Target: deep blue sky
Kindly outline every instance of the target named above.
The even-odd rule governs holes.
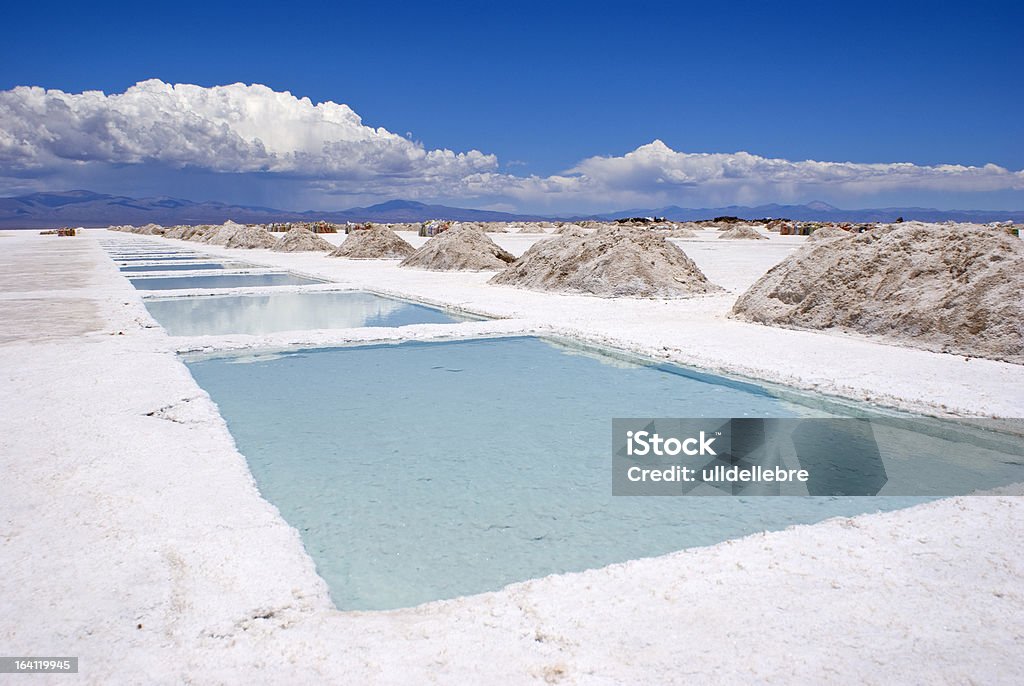
[[[497,154],[503,162],[524,161],[518,172],[552,173],[593,154],[620,154],[658,137],[677,150],[719,152],[742,150],[792,159],[980,163],[993,162],[1015,170],[1024,166],[1024,3],[729,3],[643,3],[557,2],[388,4],[335,2],[219,4],[214,2],[136,3],[24,3],[6,6],[0,53],[0,89],[33,84],[77,92],[87,88],[118,92],[144,78],[212,85],[241,81],[261,83],[313,99],[347,102],[370,124],[413,135],[429,148],[478,149]]]
[[[321,2],[224,4],[213,2],[137,3],[77,3],[23,2],[6,6],[0,53],[0,89],[31,84],[75,92],[90,89],[118,92],[147,77],[209,86],[235,82],[260,83],[317,101],[332,100],[350,105],[370,125],[413,136],[427,147],[495,152],[507,172],[522,174],[555,174],[592,155],[620,155],[658,137],[675,150],[691,152],[749,152],[771,157],[841,161],[982,164],[992,162],[1015,171],[1024,168],[1024,3],[860,2],[856,3],[464,2],[410,4]]]

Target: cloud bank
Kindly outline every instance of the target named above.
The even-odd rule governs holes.
[[[1024,171],[1011,171],[993,164],[981,166],[795,161],[746,153],[692,153],[675,151],[658,139],[620,156],[591,157],[558,175],[543,177],[499,173],[497,157],[478,151],[426,150],[422,144],[382,128],[369,127],[347,104],[317,103],[260,85],[235,84],[208,88],[148,79],[116,95],[91,90],[78,95],[31,86],[0,92],[0,191],[59,185],[63,179],[86,180],[91,172],[109,181],[123,175],[124,192],[130,194],[133,174],[139,167],[167,174],[238,175],[239,182],[256,177],[285,180],[306,195],[458,199],[466,202],[509,203],[521,207],[576,207],[702,203],[719,204],[801,200],[815,197],[852,198],[904,191],[967,193],[1024,190]]]
[[[315,105],[308,99],[273,91],[265,86],[237,84],[207,88],[191,85],[171,85],[151,79],[135,85],[122,94],[106,95],[97,91],[74,94],[34,87],[20,87],[0,93],[0,163],[10,170],[32,172],[73,164],[96,163],[127,165],[154,162],[178,169],[190,168],[229,173],[257,172],[358,182],[429,183],[496,168],[497,158],[474,151],[458,154],[448,150],[425,150],[423,146],[382,128],[367,127],[349,106],[330,102]]]

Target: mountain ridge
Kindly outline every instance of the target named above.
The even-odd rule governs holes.
[[[817,201],[801,205],[768,204],[755,206],[736,205],[714,208],[685,208],[674,205],[657,208],[637,208],[608,213],[562,216],[506,212],[454,207],[395,198],[372,206],[332,211],[292,211],[260,206],[234,205],[216,201],[199,202],[165,196],[143,198],[97,193],[86,189],[60,192],[43,192],[0,199],[0,228],[13,229],[54,228],[60,226],[103,227],[118,224],[185,224],[222,223],[230,219],[242,223],[257,223],[322,220],[332,222],[410,222],[438,219],[469,221],[607,220],[631,216],[656,216],[678,221],[709,219],[718,216],[737,216],[743,218],[781,217],[801,221],[889,222],[901,216],[908,220],[989,222],[994,221],[1024,222],[1024,211],[940,210],[930,208],[898,207],[845,210]]]

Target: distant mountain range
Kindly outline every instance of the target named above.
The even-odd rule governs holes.
[[[258,223],[320,220],[337,223],[374,221],[379,222],[409,222],[440,218],[462,221],[516,221],[539,220],[545,217],[424,204],[412,201],[395,200],[368,207],[359,207],[338,211],[292,211],[256,206],[231,205],[218,202],[197,202],[169,197],[135,198],[102,194],[81,190],[62,192],[38,193],[16,197],[0,198],[0,228],[49,228],[64,226],[102,227],[122,224],[141,225],[152,223],[163,225],[215,223],[231,220],[241,223]]]
[[[816,201],[801,205],[787,205],[771,204],[755,206],[734,206],[698,209],[669,206],[653,209],[631,209],[600,215],[604,220],[627,216],[655,216],[677,221],[687,221],[712,218],[719,216],[734,216],[747,219],[771,217],[792,219],[798,221],[871,222],[891,222],[900,217],[906,219],[933,222],[952,221],[986,223],[996,221],[1024,222],[1024,210],[1013,211],[965,210],[943,210],[915,207],[900,207],[865,209],[840,209],[823,202]]]
[[[559,217],[510,213],[424,204],[416,201],[394,200],[371,206],[337,211],[290,211],[258,206],[231,205],[218,202],[196,202],[168,197],[134,198],[77,190],[64,192],[37,193],[16,197],[0,198],[0,228],[52,228],[62,226],[102,227],[119,224],[141,225],[151,223],[163,225],[217,223],[231,220],[241,223],[256,223],[321,220],[338,223],[351,222],[407,222],[441,219],[464,221],[525,221],[551,219],[611,219],[633,216],[657,216],[679,221],[713,218],[719,216],[737,216],[742,218],[783,217],[796,220],[848,221],[855,222],[892,221],[901,216],[908,220],[939,221],[951,220],[980,222],[1003,221],[1024,222],[1024,211],[940,210],[924,208],[896,208],[844,210],[819,202],[797,205],[735,206],[695,209],[670,206],[653,209],[629,209],[613,213]]]

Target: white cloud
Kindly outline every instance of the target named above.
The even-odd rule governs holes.
[[[504,192],[515,197],[573,196],[593,201],[600,199],[621,203],[678,202],[681,198],[725,203],[734,202],[747,203],[798,199],[810,197],[864,196],[893,191],[934,191],[957,192],[1024,191],[1024,171],[1013,172],[993,164],[978,167],[957,165],[922,166],[909,163],[866,164],[847,162],[793,161],[762,157],[745,152],[712,154],[679,152],[656,140],[622,156],[588,158],[559,176],[512,179],[491,174],[476,174],[469,185],[488,187],[495,193],[504,186]]]
[[[107,180],[121,174],[130,195],[133,170],[193,170],[238,177],[243,184],[255,177],[288,179],[290,187],[305,189],[302,195],[462,199],[477,203],[578,208],[685,203],[744,203],[851,198],[898,192],[962,193],[1024,190],[1024,175],[992,164],[979,166],[799,161],[763,157],[748,153],[691,153],[674,151],[658,139],[621,156],[589,157],[557,176],[520,176],[499,172],[497,157],[477,151],[428,150],[410,137],[367,126],[347,104],[317,103],[260,85],[236,84],[209,88],[148,80],[115,95],[92,91],[75,94],[29,86],[0,92],[0,181],[6,189],[22,189],[70,179],[87,180],[99,170]]]
[[[496,168],[497,158],[475,151],[457,154],[449,150],[425,150],[422,145],[384,129],[367,127],[348,105],[327,102],[314,105],[310,100],[257,85],[237,84],[207,88],[191,85],[171,85],[152,79],[131,87],[122,94],[106,95],[95,90],[74,94],[34,87],[20,87],[0,93],[0,162],[9,168],[29,170],[92,162],[124,164],[155,162],[178,168],[190,167],[223,172],[264,172],[351,180],[396,179],[447,179]]]
[[[940,190],[965,190],[980,191],[1024,189],[1024,172],[1012,172],[992,164],[981,167],[954,165],[923,166],[906,163],[867,164],[847,162],[792,161],[762,157],[744,152],[729,154],[701,154],[674,151],[658,139],[621,157],[594,157],[583,161],[570,171],[590,183],[601,187],[639,190],[659,187],[732,186],[744,184],[805,187],[810,186],[839,186],[855,192],[870,192],[881,188],[906,187]]]

